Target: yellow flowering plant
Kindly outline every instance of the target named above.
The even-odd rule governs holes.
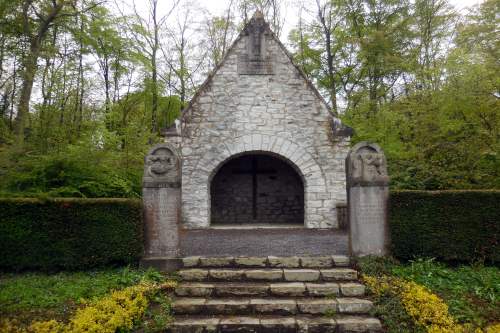
[[[500,333],[500,324],[495,324],[486,328],[485,330],[478,328],[474,330],[470,325],[461,325],[455,322],[453,318],[449,313],[447,304],[441,298],[430,291],[426,288],[414,282],[408,281],[395,277],[384,275],[376,277],[363,274],[362,279],[376,299],[388,294],[399,298],[406,312],[418,326],[425,328],[426,332],[431,333]]]
[[[120,290],[114,291],[110,294],[93,302],[89,302],[85,307],[78,309],[68,323],[66,324],[53,320],[32,323],[28,328],[27,332],[33,333],[114,333],[118,330],[131,330],[136,322],[143,316],[148,306],[149,298],[158,291],[175,288],[176,282],[172,281],[167,281],[166,283],[160,284],[149,283],[143,282],[137,285]]]
[[[457,332],[462,329],[455,324],[453,318],[449,315],[448,308],[445,302],[436,295],[427,290],[426,288],[413,282],[409,282],[402,280],[398,280],[400,287],[400,296],[403,304],[408,314],[420,325],[426,328],[429,333],[434,333]]]

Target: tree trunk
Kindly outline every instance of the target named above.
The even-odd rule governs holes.
[[[78,42],[79,47],[78,50],[78,58],[77,77],[77,81],[75,95],[75,101],[73,113],[73,124],[76,124],[76,137],[80,138],[81,122],[79,111],[80,101],[80,90],[83,90],[83,78],[82,74],[83,68],[83,37],[82,39],[84,29],[83,25],[83,21],[80,16],[75,16],[75,24],[79,25],[80,35]]]
[[[4,61],[5,43],[5,38],[2,37],[1,39],[0,50],[0,81],[1,79],[4,71],[3,66]]]
[[[186,77],[185,79],[186,71],[185,67],[184,46],[184,40],[183,38],[181,42],[180,53],[180,75],[179,75],[181,87],[180,88],[180,99],[182,103],[183,104],[184,104],[186,97]]]
[[[35,76],[37,69],[37,62],[40,54],[41,44],[50,26],[55,19],[66,1],[62,0],[58,3],[54,1],[53,6],[47,16],[40,19],[40,25],[34,37],[31,32],[32,28],[29,15],[29,9],[33,0],[26,0],[23,5],[23,33],[30,41],[30,47],[28,53],[24,56],[23,63],[23,70],[22,77],[23,81],[19,101],[17,113],[17,117],[14,131],[17,139],[16,143],[20,148],[24,143],[24,132],[26,125],[26,121],[29,115],[29,108],[31,95]]]
[[[330,85],[329,89],[330,99],[331,104],[333,113],[337,116],[337,110],[336,85],[335,78],[334,61],[334,57],[332,53],[332,26],[331,19],[332,13],[331,6],[328,12],[328,23],[325,17],[326,7],[322,7],[319,0],[317,0],[318,15],[322,27],[325,40],[325,47],[327,55],[327,60],[328,80]]]
[[[152,121],[152,133],[157,133],[158,129],[158,122],[157,118],[158,108],[158,93],[157,70],[157,64],[156,59],[157,55],[157,51],[159,47],[159,28],[157,20],[157,1],[155,0],[153,3],[153,8],[152,15],[153,13],[154,30],[154,43],[152,51],[151,63],[152,67],[152,113],[151,117]]]
[[[17,72],[16,59],[16,55],[14,55],[13,64],[14,65],[13,72],[13,81],[11,95],[10,109],[9,122],[9,128],[12,132],[13,128],[13,119],[15,100],[15,93],[17,89]]]
[[[31,43],[30,49],[23,62],[23,66],[22,79],[23,79],[19,101],[14,131],[16,136],[18,145],[22,146],[24,142],[24,132],[26,125],[26,121],[29,114],[29,107],[32,90],[37,68],[37,62],[40,51],[40,45],[37,41],[38,39]]]
[[[79,60],[80,81],[81,83],[80,88],[80,92],[77,91],[77,95],[80,94],[80,96],[78,100],[78,127],[77,134],[78,132],[78,137],[80,137],[81,128],[83,120],[83,104],[85,88],[84,74],[82,62],[82,56],[80,53]]]
[[[375,115],[377,113],[378,109],[378,91],[380,79],[380,72],[378,69],[377,65],[374,66],[376,67],[371,70],[369,82],[370,82],[369,91],[369,110],[371,114],[371,115]]]
[[[113,71],[113,104],[120,100],[120,94],[119,85],[121,76],[120,69],[121,54],[121,50],[116,50],[116,57],[113,63],[114,70]]]
[[[110,93],[111,85],[109,76],[110,72],[109,60],[109,56],[107,48],[104,43],[104,41],[100,38],[98,38],[99,47],[101,48],[103,55],[102,53],[102,58],[99,62],[103,73],[103,77],[105,86],[105,111],[107,115],[110,111],[110,102],[111,104]]]
[[[152,113],[151,117],[152,121],[152,133],[157,133],[158,129],[157,113],[158,105],[158,89],[157,74],[156,53],[156,49],[154,49],[153,52],[151,61],[152,65]]]
[[[328,73],[330,85],[329,94],[330,92],[330,99],[333,113],[337,116],[337,107],[336,88],[335,75],[333,61],[334,61],[333,56],[331,50],[331,32],[325,30],[326,44],[327,55],[328,69]]]
[[[68,53],[67,47],[68,48],[67,42],[65,39],[64,46],[64,52],[62,56],[62,68],[63,66],[62,83],[63,83],[61,93],[62,91],[63,96],[60,100],[59,106],[60,110],[60,115],[59,124],[61,127],[64,126],[65,109],[66,103],[68,96],[68,92],[66,92],[67,80],[67,72],[66,61]]]

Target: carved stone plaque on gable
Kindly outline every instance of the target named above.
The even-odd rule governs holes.
[[[180,183],[180,161],[173,148],[166,144],[161,144],[154,147],[145,158],[145,163],[143,179],[143,187],[179,187]]]
[[[273,69],[273,57],[270,53],[267,46],[270,35],[270,30],[261,13],[257,12],[246,27],[243,33],[246,38],[246,45],[245,52],[238,55],[238,74],[247,75],[269,75],[274,74]]]

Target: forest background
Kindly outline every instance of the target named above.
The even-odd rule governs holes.
[[[0,0],[0,196],[67,197],[140,197],[143,158],[151,144],[161,141],[160,130],[171,125],[207,75],[223,57],[245,23],[257,8],[264,13],[273,30],[292,53],[296,62],[319,89],[335,114],[356,131],[353,141],[368,140],[378,142],[387,154],[393,189],[451,189],[500,188],[500,32],[500,0],[487,0],[465,12],[458,11],[446,0],[229,0],[222,15],[214,15],[195,1],[175,0]],[[292,29],[284,29],[287,6],[296,6],[298,18]]]

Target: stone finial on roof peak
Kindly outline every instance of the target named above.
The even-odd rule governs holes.
[[[258,9],[257,9],[254,14],[253,17],[255,19],[264,19],[264,16],[262,12]]]

